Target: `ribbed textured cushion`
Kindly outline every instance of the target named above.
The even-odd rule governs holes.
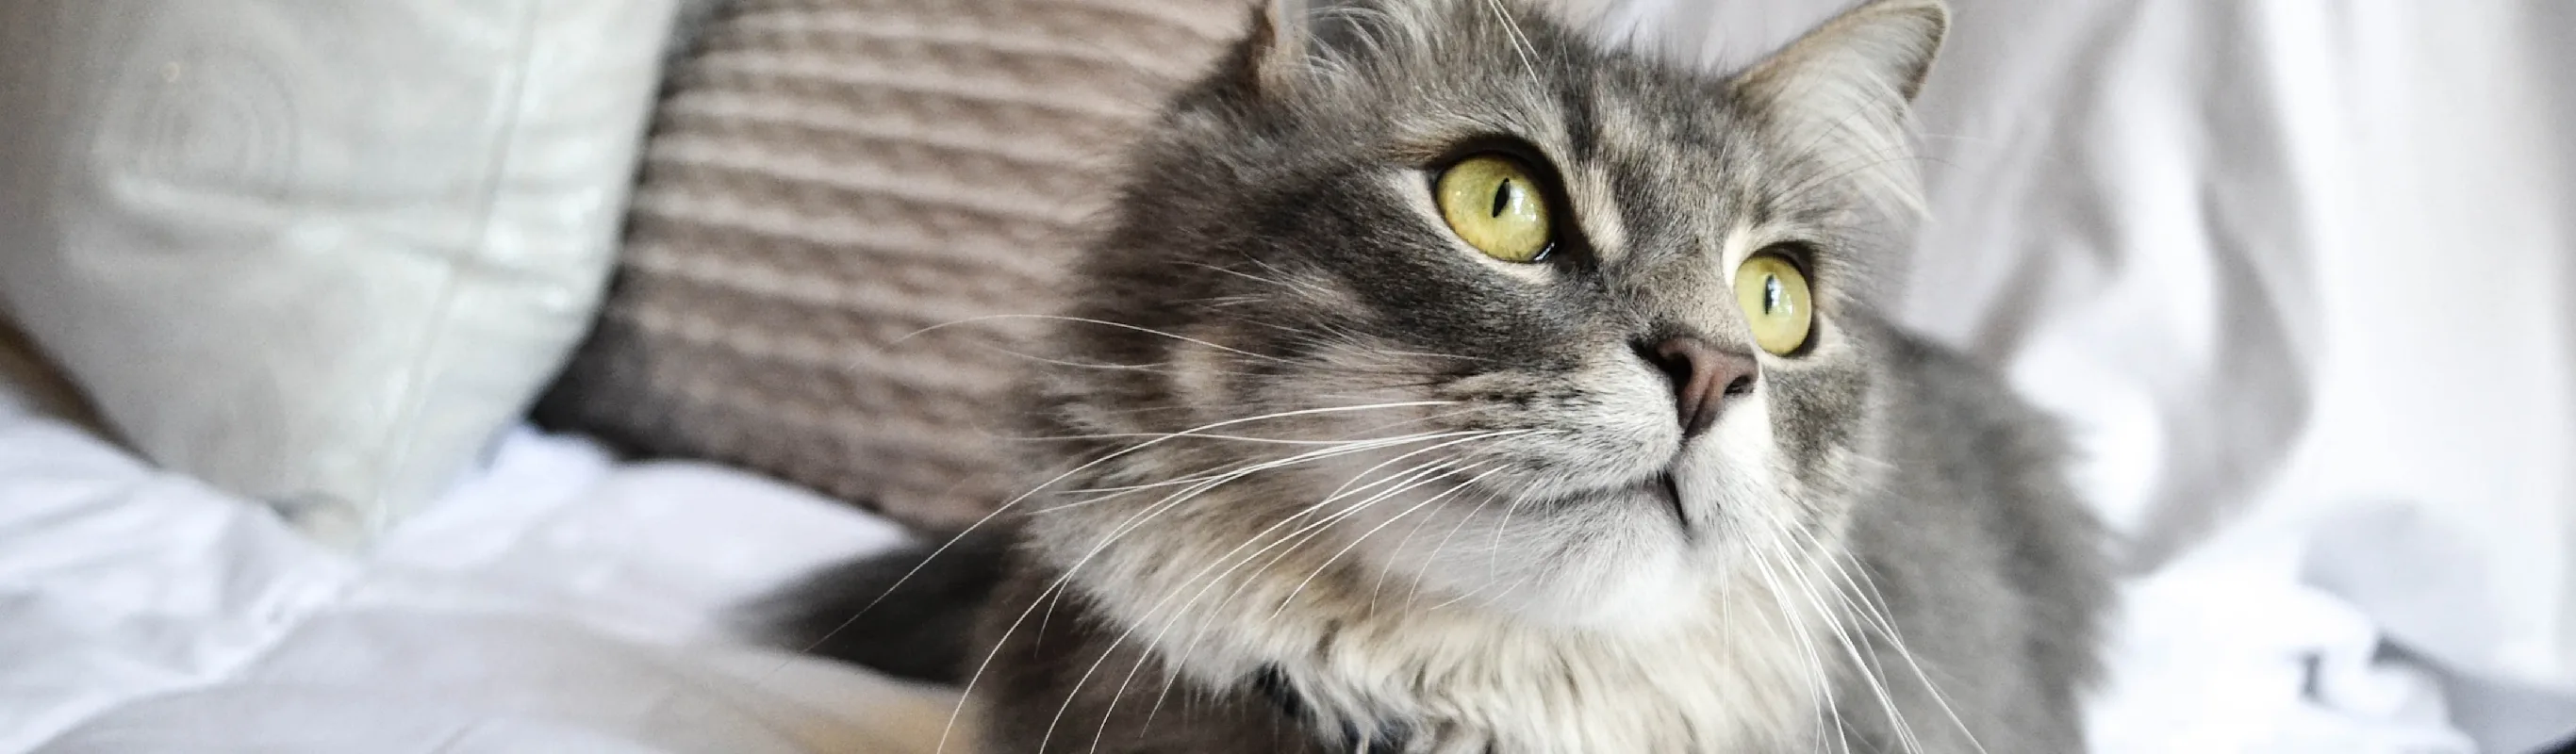
[[[1002,463],[1000,416],[1016,360],[1014,340],[1028,337],[1037,321],[1013,316],[1052,312],[1058,271],[1107,197],[1121,149],[1169,91],[1199,73],[1250,20],[1247,3],[1231,0],[741,0],[708,21],[696,51],[676,69],[651,141],[617,280],[598,328],[538,412],[545,423],[594,433],[644,453],[728,461],[878,508],[914,524],[944,528],[969,520],[1019,491],[1020,479]]]

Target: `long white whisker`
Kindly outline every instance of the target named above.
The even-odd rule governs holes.
[[[1328,498],[1311,506],[1304,512],[1286,517],[1250,538],[1243,544],[1226,553],[1219,556],[1198,572],[1180,582],[1185,585],[1197,580],[1208,572],[1227,562],[1233,554],[1251,545],[1270,532],[1287,525],[1291,524],[1308,513],[1321,508],[1333,502],[1339,498]],[[1490,431],[1481,433],[1469,433],[1475,436],[1452,440],[1399,456],[1399,458],[1412,456],[1465,442],[1495,438],[1520,433],[1516,431]],[[1222,582],[1223,577],[1230,574],[1235,570],[1246,564],[1270,548],[1266,547],[1247,556],[1233,567],[1228,568],[1224,574],[1219,574],[1216,578],[1208,580],[1208,586],[1201,589],[1193,595],[1189,604],[1195,604],[1196,600],[1211,588]],[[1112,697],[1111,705],[1113,710],[1118,700],[1123,698],[1125,690],[1132,681],[1135,673],[1142,669],[1143,658],[1139,662],[1122,681],[1118,693]],[[1118,645],[1123,644],[1134,630],[1134,626],[1130,626],[1113,644],[1113,648]],[[1154,644],[1160,644],[1162,637],[1167,634],[1174,624],[1167,624],[1164,628],[1158,631],[1154,640]],[[1097,670],[1099,663],[1096,662],[1092,668],[1087,670],[1082,680],[1077,683],[1077,687],[1082,683],[1086,683],[1092,672]],[[1375,485],[1364,485],[1357,489],[1351,490],[1343,494],[1355,494]],[[1356,451],[1341,449],[1334,449],[1328,452],[1335,454],[1339,454]],[[1170,598],[1167,596],[1164,601],[1153,608],[1149,608],[1148,613],[1154,612],[1162,604],[1167,604]],[[1309,525],[1309,529],[1328,523],[1328,521]],[[1157,710],[1162,696],[1158,694],[1157,701]],[[1169,687],[1168,681],[1164,689],[1168,693]],[[1381,464],[1370,468],[1380,468],[1385,464]],[[1099,739],[1095,736],[1095,747]],[[1426,465],[1438,462],[1426,462]],[[1051,723],[1050,736],[1053,724]],[[1060,709],[1059,719],[1062,713]],[[1151,715],[1149,712],[1149,724]],[[1102,733],[1105,734],[1105,726]],[[1112,538],[1118,535],[1113,534]]]
[[[1775,549],[1756,539],[1750,542],[1747,554],[1768,595],[1787,625],[1782,627],[1806,657],[1807,664],[1816,674],[1817,686],[1808,691],[1819,702],[1823,716],[1818,719],[1818,742],[1822,741],[1822,730],[1827,721],[1839,719],[1838,703],[1834,695],[1830,675],[1800,611],[1788,601],[1787,588],[1772,564],[1772,559],[1780,555]]]
[[[1430,497],[1390,518],[1365,532],[1328,558],[1293,590],[1280,600],[1280,605],[1273,612],[1273,617],[1283,610],[1328,567],[1336,560],[1349,552],[1376,532],[1422,508],[1435,503],[1458,491],[1474,484],[1495,472],[1488,471],[1454,486],[1450,490]],[[1423,483],[1417,482],[1412,485],[1382,495],[1354,508],[1362,507]],[[1446,473],[1458,473],[1490,464],[1481,464],[1453,470]]]
[[[1783,571],[1801,587],[1799,593],[1827,622],[1827,626],[1852,664],[1852,670],[1860,675],[1888,716],[1903,750],[1919,754],[1923,750],[1919,737],[1895,705],[1892,695],[1876,665],[1864,656],[1853,637],[1843,626],[1838,611],[1824,601],[1796,563],[1783,563]],[[1762,541],[1770,551],[1789,554],[1794,551],[1785,537],[1794,527],[1780,514],[1755,507],[1769,520],[1760,530],[1766,533]],[[1812,563],[1812,553],[1810,558],[1799,558],[1800,562]]]
[[[1254,544],[1278,529],[1318,512],[1339,498],[1326,498],[1276,522],[1227,553],[1218,557],[1204,571],[1231,560],[1233,564],[1216,576],[1210,579],[1182,605],[1178,613],[1185,613],[1211,590],[1224,583],[1226,577],[1248,565],[1265,553],[1284,546],[1292,549],[1322,534],[1327,527],[1355,511],[1357,506],[1307,523],[1239,559],[1231,558],[1235,553]],[[1154,706],[1147,715],[1149,723],[1171,691],[1177,676],[1168,679],[1157,694]],[[1202,637],[1194,637],[1183,649],[1179,662],[1184,665],[1194,655]],[[1219,601],[1219,607],[1232,602],[1249,584],[1238,585]],[[1154,641],[1158,646],[1171,628],[1177,627],[1177,614],[1174,621],[1159,631]],[[1360,486],[1365,489],[1413,471],[1409,469],[1384,476],[1382,481]],[[1288,555],[1290,551],[1285,551],[1259,566],[1268,569]],[[1525,433],[1525,431],[1497,431],[1490,439]],[[1130,671],[1129,681],[1133,678],[1134,670]],[[1419,464],[1414,469],[1424,468]]]
[[[1157,444],[1185,437],[1207,430],[1259,421],[1297,416],[1437,405],[1451,405],[1456,401],[1404,401],[1356,406],[1340,406],[1279,412],[1216,422],[1151,440],[1111,453],[1069,469],[1010,499],[968,525],[916,564],[887,588],[886,592],[862,607],[851,616],[804,648],[803,652],[809,653],[852,625],[864,614],[914,577],[928,565],[974,532],[1034,495],[1078,473]],[[782,659],[769,673],[784,668],[788,661]]]
[[[1541,79],[1536,69],[1534,59],[1537,53],[1534,46],[1507,12],[1497,0],[1486,0],[1486,5],[1494,14],[1498,23],[1503,25],[1513,41],[1514,51],[1519,57],[1527,72],[1534,82]]]
[[[1864,628],[1874,628],[1890,641],[1891,647],[1904,662],[1954,726],[1966,737],[1977,752],[1984,754],[1986,749],[1954,709],[1944,694],[1921,666],[1886,611],[1884,599],[1866,569],[1856,573],[1838,557],[1828,557],[1826,561],[1839,581],[1834,591],[1839,598],[1865,621]],[[1815,534],[1804,527],[1791,527],[1788,532],[1793,536],[1803,536],[1819,550],[1824,549]],[[1867,593],[1856,593],[1866,587]]]
[[[889,348],[917,336],[949,327],[1003,319],[1031,319],[1072,322],[1104,326],[1151,334],[1243,356],[1281,363],[1291,363],[1285,359],[1226,346],[1204,340],[1131,324],[1074,316],[1042,314],[996,314],[968,318],[935,324],[906,334],[888,342]]]
[[[1070,583],[1078,570],[1127,534],[1139,529],[1151,520],[1222,484],[1264,470],[1283,467],[1330,456],[1364,451],[1370,448],[1333,447],[1269,462],[1176,492],[1126,519],[1071,565],[1056,581],[1053,589],[1058,589]],[[1078,697],[1080,689],[1107,659],[1118,644],[1113,644],[1076,682],[1041,739],[1040,750],[1044,749],[1064,714]],[[967,687],[970,692],[983,669],[979,666],[977,676],[970,679]],[[1120,644],[1133,630],[1132,625],[1120,638]],[[1006,629],[1006,641],[1011,631]]]

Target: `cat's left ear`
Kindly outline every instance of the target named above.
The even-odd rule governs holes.
[[[1884,204],[1919,211],[1922,205],[1907,124],[1912,99],[1919,93],[1948,28],[1948,10],[1940,0],[1872,0],[1828,21],[1729,82],[1741,100],[1773,121],[1783,132],[1813,135],[1799,141],[1825,152],[1829,164],[1860,166],[1847,176],[1856,181],[1866,195]]]
[[[1795,108],[1804,103],[1824,107],[1872,105],[1902,109],[1918,94],[1947,32],[1949,13],[1942,0],[1872,0],[1833,18],[1733,79],[1737,91],[1775,108]]]

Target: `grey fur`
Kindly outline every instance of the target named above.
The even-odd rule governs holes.
[[[1516,2],[1424,0],[1276,5],[1217,71],[1179,96],[1137,152],[1114,218],[1075,276],[1074,301],[1029,389],[1035,491],[1001,514],[1018,546],[952,551],[928,562],[1007,558],[966,668],[988,751],[1241,752],[1878,751],[2033,753],[2081,750],[2076,697],[2095,672],[2095,628],[2106,592],[2095,527],[2061,481],[2055,433],[1990,374],[1888,326],[1870,303],[1912,194],[1901,123],[1947,20],[1932,0],[1872,2],[1731,79],[1709,78],[1600,46]],[[1783,358],[1761,353],[1759,382],[1706,434],[1684,438],[1664,379],[1639,346],[1680,334],[1755,354],[1727,279],[1739,259],[1764,247],[1792,254],[1814,279],[1820,323],[1812,345]],[[1551,174],[1558,247],[1540,264],[1513,266],[1481,257],[1453,237],[1430,207],[1430,177],[1451,159],[1480,150],[1509,150]],[[819,581],[798,598],[827,600],[797,621],[807,635],[826,633],[856,604]],[[1322,445],[1425,432],[1448,434],[1374,444]]]

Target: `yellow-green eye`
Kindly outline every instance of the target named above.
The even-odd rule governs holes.
[[[1799,349],[1809,338],[1813,321],[1811,292],[1804,274],[1787,259],[1776,254],[1760,253],[1746,260],[1738,269],[1734,283],[1736,294],[1758,345],[1772,354],[1787,355]]]
[[[1544,199],[1531,172],[1520,161],[1497,155],[1479,155],[1462,160],[1441,173],[1434,192],[1446,224],[1463,240],[1488,255],[1507,262],[1524,263],[1537,261],[1548,249],[1551,238],[1551,221]]]

